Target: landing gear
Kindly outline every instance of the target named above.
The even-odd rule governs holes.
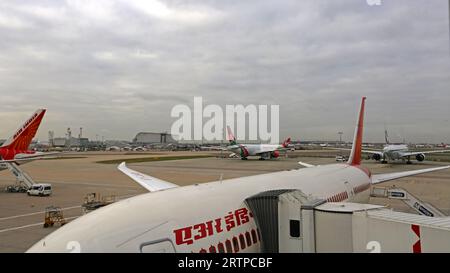
[[[261,157],[260,156],[259,160],[265,160],[265,158]]]
[[[408,164],[412,164],[412,163],[409,156],[408,155],[408,159],[406,163],[406,164],[410,165]]]
[[[247,157],[241,157],[241,160],[247,160]]]

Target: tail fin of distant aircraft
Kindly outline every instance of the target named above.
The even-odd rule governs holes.
[[[13,136],[4,143],[1,147],[14,150],[27,150],[38,129],[41,122],[46,111],[46,109],[39,109],[28,119],[27,119],[25,123],[17,130]]]
[[[385,129],[385,143],[387,144],[391,144],[389,142],[389,138],[387,129]]]
[[[351,153],[349,159],[347,163],[351,165],[360,165],[361,161],[362,145],[363,133],[364,117],[365,107],[365,103],[366,97],[363,97],[361,103],[360,111],[359,112],[357,124],[356,126]]]
[[[290,137],[288,138],[282,143],[282,147],[285,148],[289,147],[288,146],[291,142],[291,138]]]
[[[235,136],[234,136],[232,131],[230,127],[228,125],[227,127],[228,139],[230,143],[230,145],[236,145],[236,140]]]

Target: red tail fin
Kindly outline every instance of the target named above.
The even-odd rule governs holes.
[[[348,162],[348,164],[355,165],[360,165],[361,161],[362,145],[363,133],[364,117],[365,107],[365,103],[366,97],[363,97],[361,102],[361,106],[358,117],[357,126],[356,125],[351,153]]]
[[[230,127],[228,126],[227,125],[228,140],[231,142],[235,142],[236,140],[235,136],[234,136],[232,131]]]
[[[13,150],[23,150],[21,151],[27,150],[38,129],[41,122],[46,111],[46,109],[39,109],[17,130],[15,134],[2,145],[2,147],[7,148]]]
[[[282,143],[282,147],[287,148],[285,147],[289,147],[288,146],[291,142],[291,138],[290,137],[288,138]]]

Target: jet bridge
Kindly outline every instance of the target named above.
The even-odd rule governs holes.
[[[306,195],[298,190],[286,189],[263,192],[245,199],[245,203],[252,212],[261,234],[261,244],[262,252],[270,253],[285,252],[385,252],[450,252],[450,217],[433,217],[392,211],[383,206],[354,203],[328,203],[324,200],[316,199]]]

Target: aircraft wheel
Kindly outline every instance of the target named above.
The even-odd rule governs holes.
[[[412,162],[411,161],[407,161],[406,164],[412,164]]]

